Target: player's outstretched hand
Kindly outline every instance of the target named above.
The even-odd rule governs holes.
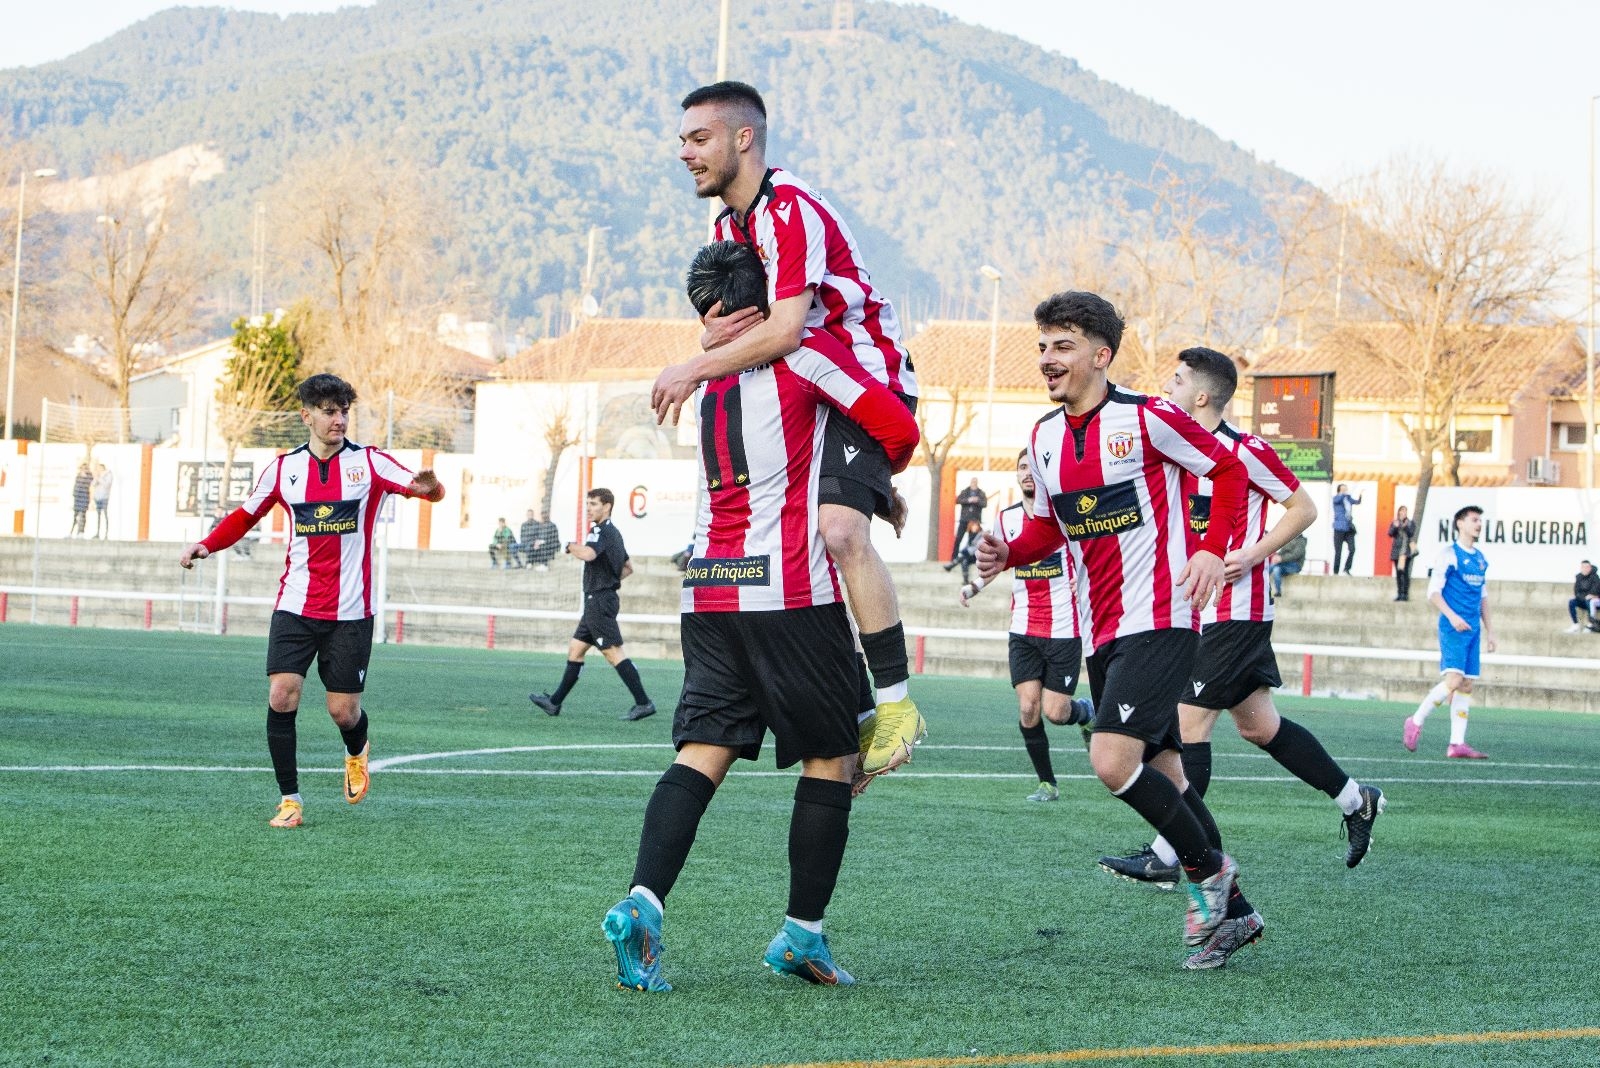
[[[433,503],[437,503],[443,500],[445,495],[444,487],[439,481],[434,471],[430,469],[425,469],[418,472],[413,478],[410,489],[415,496],[425,499]]]
[[[1197,550],[1189,560],[1178,579],[1178,583],[1182,587],[1184,596],[1196,611],[1202,610],[1209,604],[1222,585],[1226,567],[1222,559],[1206,550]]]
[[[196,560],[203,560],[211,554],[204,544],[197,542],[186,548],[179,560],[180,566],[186,569],[192,569]]]
[[[689,364],[685,362],[668,366],[660,372],[653,386],[651,403],[659,424],[666,422],[669,416],[672,425],[677,425],[683,403],[692,397],[699,383]]]
[[[976,561],[980,578],[986,583],[1005,570],[1009,556],[1009,545],[991,532],[984,532],[976,547]]]
[[[763,320],[760,309],[754,306],[745,308],[728,315],[722,315],[722,303],[718,300],[701,319],[705,327],[701,339],[702,350],[708,351],[729,343]]]
[[[905,499],[898,490],[891,487],[891,499],[889,513],[889,519],[898,540],[902,535],[909,515],[909,506]]]
[[[964,607],[970,607],[970,601],[985,586],[982,578],[963,584],[959,592],[959,602]]]

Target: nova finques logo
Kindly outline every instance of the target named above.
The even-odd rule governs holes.
[[[1092,494],[1083,494],[1078,499],[1076,506],[1078,514],[1083,515],[1087,515],[1093,512],[1098,503],[1098,498]]]
[[[325,519],[333,513],[335,507],[331,504],[324,504],[315,509],[313,514],[313,518],[318,519]]]

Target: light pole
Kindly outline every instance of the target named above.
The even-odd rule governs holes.
[[[1589,98],[1589,165],[1587,295],[1587,322],[1585,436],[1585,473],[1583,483],[1587,490],[1595,489],[1595,377],[1594,372],[1595,352],[1596,240],[1596,167],[1595,106],[1600,93]]]
[[[980,268],[980,275],[993,283],[994,289],[993,295],[986,398],[986,432],[983,468],[985,472],[989,471],[991,462],[994,414],[993,409],[998,339],[998,325],[1000,306],[1000,284],[1004,275],[996,268],[985,263]]]
[[[5,410],[5,439],[10,440],[13,436],[14,385],[20,304],[20,282],[22,255],[22,241],[25,205],[25,188],[29,171],[20,171],[14,270]],[[53,169],[43,168],[32,172],[34,178],[43,179],[55,176],[57,172]]]

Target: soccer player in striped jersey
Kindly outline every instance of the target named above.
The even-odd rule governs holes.
[[[1246,484],[1245,467],[1221,443],[1171,403],[1110,385],[1108,375],[1125,323],[1110,303],[1092,292],[1064,292],[1049,297],[1036,308],[1040,366],[1051,400],[1061,405],[1035,424],[1028,456],[1036,485],[1035,507],[1016,537],[1006,540],[987,534],[977,556],[986,581],[1007,567],[1036,563],[1066,545],[1078,575],[1080,624],[1089,653],[1087,664],[1096,712],[1089,756],[1098,778],[1176,848],[1189,881],[1184,943],[1195,950],[1184,962],[1187,968],[1214,967],[1206,948],[1219,931],[1261,921],[1236,886],[1237,864],[1221,850],[1221,836],[1202,799],[1183,776],[1177,710],[1197,645],[1200,613],[1223,584],[1227,548],[1243,518]],[[1191,553],[1180,476],[1185,470],[1214,484],[1210,529]]]
[[[728,314],[714,305],[701,316],[706,326],[700,356],[662,370],[651,400],[659,418],[673,417],[700,383],[764,365],[799,349],[807,330],[826,334],[914,411],[917,392],[915,376],[892,304],[874,288],[849,227],[825,199],[790,173],[766,165],[767,115],[760,93],[745,83],[726,81],[696,89],[683,99],[679,159],[687,166],[700,199],[720,198],[726,207],[716,221],[716,239],[737,241],[755,250],[761,258],[768,285],[768,314],[749,309]],[[905,520],[905,502],[892,487],[890,466],[883,444],[849,418],[830,417],[822,462],[818,523],[828,552],[839,567],[876,692],[876,714],[862,723],[863,770],[870,775],[889,771],[906,761],[925,732],[923,719],[908,691],[909,666],[897,595],[890,573],[870,540],[870,522],[875,514],[890,520],[898,534]]]
[[[1192,347],[1181,352],[1163,393],[1244,463],[1249,479],[1245,525],[1224,559],[1228,584],[1202,615],[1201,639],[1188,686],[1179,708],[1183,767],[1188,780],[1203,798],[1212,774],[1211,736],[1220,712],[1228,710],[1242,738],[1262,749],[1296,777],[1329,795],[1344,813],[1347,867],[1358,866],[1369,848],[1373,826],[1386,803],[1381,789],[1360,784],[1344,771],[1309,730],[1278,713],[1270,691],[1282,684],[1271,640],[1274,606],[1265,569],[1272,554],[1315,522],[1318,509],[1269,444],[1228,424],[1222,416],[1237,387],[1237,370],[1228,355],[1206,347]],[[1139,881],[1175,886],[1179,862],[1169,843],[1158,838],[1151,846],[1125,857],[1101,857],[1100,865],[1112,874]],[[1209,481],[1185,472],[1184,487],[1191,541],[1205,538],[1212,495]],[[1268,502],[1283,506],[1284,514],[1269,528],[1267,524]]]
[[[852,984],[853,978],[835,963],[821,925],[843,861],[858,756],[859,666],[835,568],[818,530],[817,515],[827,423],[843,412],[883,443],[893,471],[904,470],[919,437],[912,413],[825,331],[808,331],[798,349],[758,367],[715,377],[698,390],[700,487],[692,557],[685,568],[681,606],[684,683],[672,726],[677,758],[660,779],[647,806],[629,893],[604,917],[603,930],[615,949],[618,986],[641,991],[671,990],[661,971],[663,905],[685,863],[708,805],[736,759],[758,759],[765,734],[772,732],[779,768],[801,764],[789,826],[790,885],[786,917],[762,958],[773,970],[824,985]],[[740,297],[762,290],[760,262],[748,248],[721,242],[700,251],[690,269],[691,296],[710,288],[729,307],[744,306]]]
[[[439,502],[445,491],[430,469],[413,474],[384,451],[348,441],[345,434],[356,391],[333,374],[317,374],[298,385],[302,420],[311,432],[308,443],[267,463],[250,497],[200,541],[186,548],[178,561],[185,568],[236,543],[278,504],[291,519],[286,564],[269,629],[267,743],[282,799],[270,825],[284,828],[301,826],[304,810],[297,777],[295,720],[307,669],[316,660],[330,716],[339,728],[346,748],[344,794],[347,803],[359,803],[368,793],[368,717],[361,704],[373,633],[372,537],[383,499],[390,494]]]
[[[1093,702],[1074,698],[1082,661],[1082,646],[1076,614],[1074,578],[1070,555],[1060,550],[1036,564],[1017,568],[1013,574],[1011,612],[1008,642],[1010,677],[1018,698],[1020,731],[1040,786],[1026,799],[1040,803],[1059,800],[1059,791],[1042,717],[1057,725],[1087,726],[1094,714]],[[1016,537],[1034,503],[1035,485],[1025,448],[1018,455],[1016,475],[1023,500],[996,513],[993,533],[1004,539]],[[962,586],[959,597],[964,608],[985,586],[981,576]]]

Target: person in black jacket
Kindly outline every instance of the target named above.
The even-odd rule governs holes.
[[[1396,511],[1395,516],[1388,529],[1391,546],[1389,557],[1393,565],[1397,591],[1394,601],[1408,601],[1411,571],[1416,549],[1416,523],[1409,518],[1407,507],[1401,506]]]
[[[1575,577],[1573,597],[1567,602],[1571,624],[1566,632],[1576,633],[1585,627],[1592,631],[1600,632],[1600,621],[1597,617],[1597,611],[1600,607],[1600,575],[1589,560],[1583,560]],[[1585,613],[1585,620],[1581,624],[1578,616],[1580,609]]]

